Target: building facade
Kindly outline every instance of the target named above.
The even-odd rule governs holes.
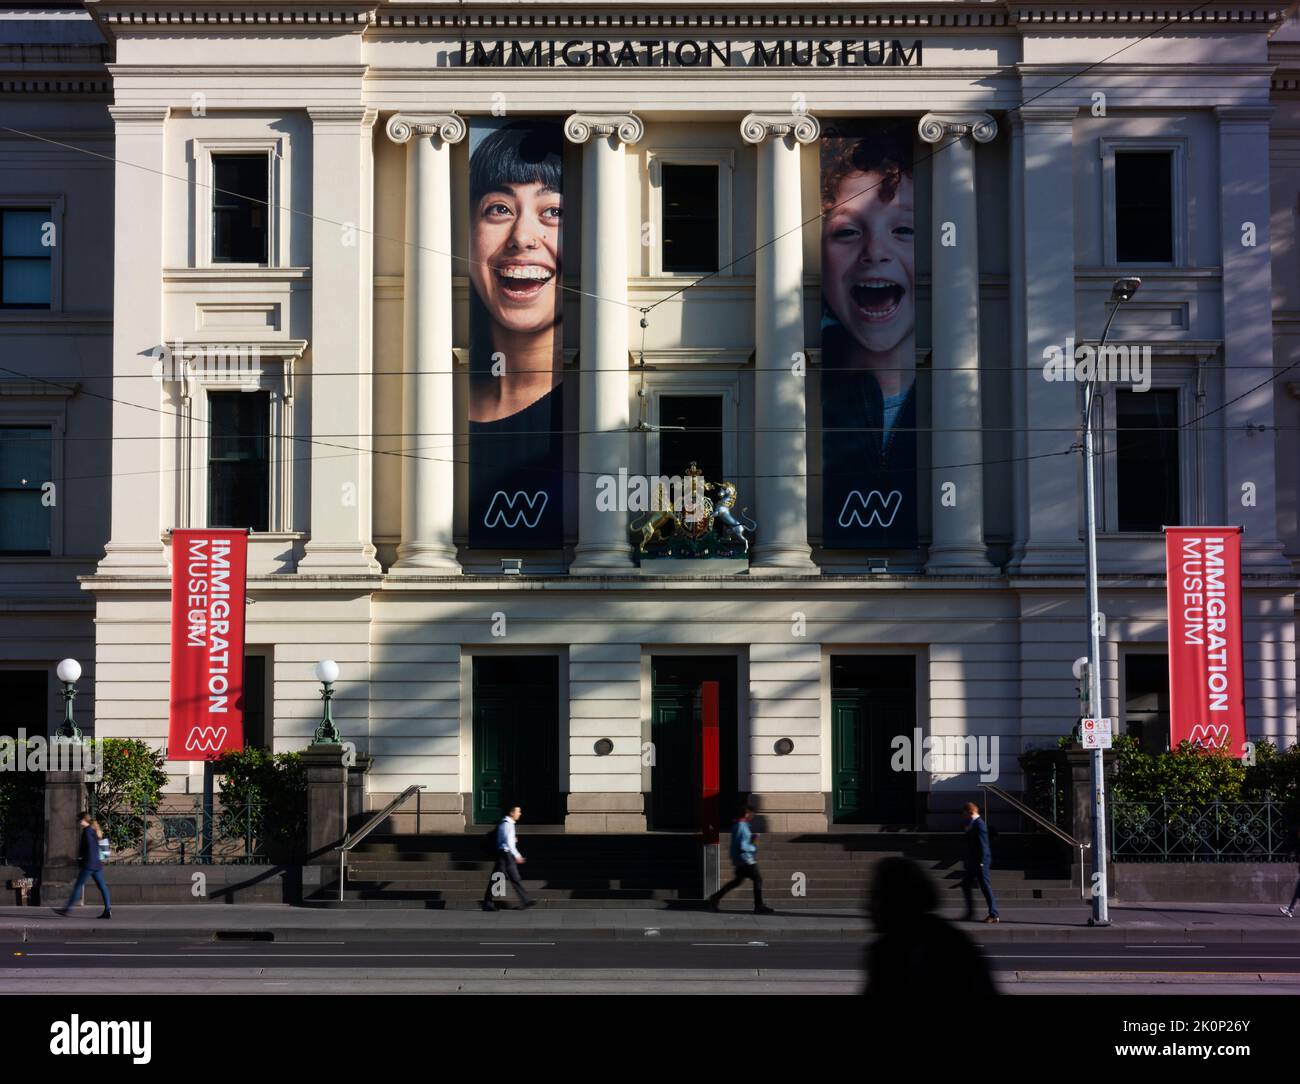
[[[716,689],[724,796],[750,796],[776,832],[867,822],[940,823],[987,778],[1017,790],[1020,752],[1068,735],[1081,711],[1071,663],[1086,652],[1080,383],[1059,362],[1099,343],[1117,278],[1140,277],[1106,341],[1125,348],[1101,393],[1099,495],[1105,713],[1154,748],[1168,732],[1164,524],[1241,525],[1248,736],[1294,740],[1300,317],[1295,215],[1300,184],[1300,35],[1288,9],[1225,1],[1181,18],[1146,6],[980,2],[670,6],[364,3],[198,5],[89,0],[82,8],[2,18],[0,209],[4,211],[5,307],[0,310],[0,425],[4,430],[0,675],[53,715],[52,662],[69,653],[87,665],[78,709],[94,734],[167,741],[171,528],[249,527],[247,740],[280,751],[304,748],[321,718],[317,660],[339,663],[333,714],[345,738],[370,756],[370,807],[420,783],[426,826],[452,831],[493,820],[503,800],[522,801],[529,820],[593,832],[689,828],[694,823],[702,704]],[[709,486],[710,532],[640,502],[694,467]],[[986,762],[920,755],[937,740],[964,739]],[[173,761],[172,789],[196,789],[202,776]]]

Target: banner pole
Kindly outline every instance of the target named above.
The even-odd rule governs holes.
[[[200,855],[199,861],[203,864],[211,864],[212,831],[211,826],[214,801],[213,795],[214,789],[214,761],[209,759],[204,761],[203,797],[202,802],[202,833]]]

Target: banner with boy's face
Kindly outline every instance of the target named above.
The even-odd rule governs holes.
[[[469,200],[470,359],[469,412],[469,546],[508,549],[560,547],[563,542],[563,366],[561,308],[562,157],[563,141],[561,121],[549,118],[476,118],[469,126]]]
[[[836,122],[825,127],[820,145],[822,318],[821,391],[823,542],[829,548],[907,549],[917,547],[917,407],[915,361],[915,262],[912,124],[893,120]]]

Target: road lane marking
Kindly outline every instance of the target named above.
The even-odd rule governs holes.
[[[271,959],[514,959],[516,954],[510,953],[229,953],[230,959],[247,959],[251,957],[265,957]],[[26,953],[31,957],[79,957],[91,959],[145,959],[149,958],[172,959],[191,957],[198,959],[212,959],[212,953]]]

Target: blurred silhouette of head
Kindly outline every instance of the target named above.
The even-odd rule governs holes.
[[[938,895],[931,879],[919,865],[905,857],[887,857],[877,864],[869,895],[869,914],[878,929],[882,932],[897,928],[935,910],[938,905]]]

